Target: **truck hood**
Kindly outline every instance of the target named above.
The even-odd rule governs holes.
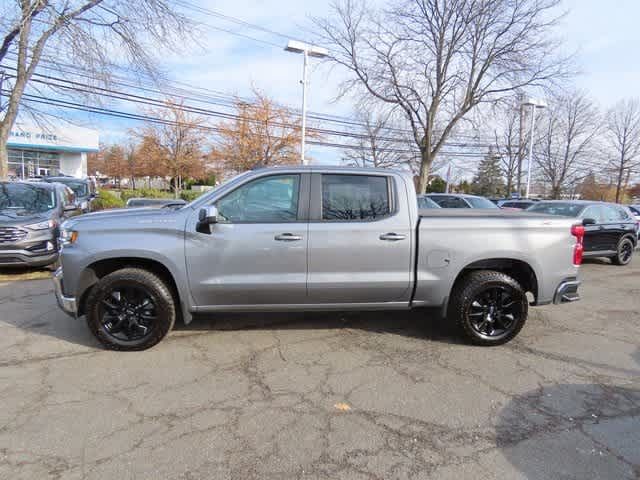
[[[148,225],[156,222],[159,224],[173,222],[180,211],[171,209],[162,209],[145,207],[139,208],[128,208],[108,210],[90,213],[74,217],[66,221],[64,225],[65,228],[80,228],[84,225],[99,223],[102,227],[107,228],[111,227],[118,228],[127,227],[134,228],[140,224]]]

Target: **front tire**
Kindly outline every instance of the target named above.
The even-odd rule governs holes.
[[[138,268],[123,268],[103,277],[92,289],[87,299],[87,321],[89,328],[96,338],[108,349],[125,351],[144,350],[150,348],[162,340],[173,327],[176,315],[175,303],[170,290],[164,281],[156,275],[146,270]]]
[[[470,342],[477,345],[488,346],[500,345],[508,342],[518,334],[526,322],[528,313],[528,301],[525,292],[517,281],[511,277],[500,272],[487,270],[473,271],[457,282],[452,293],[448,311],[449,319],[457,324],[464,337]]]
[[[621,266],[628,265],[631,261],[633,257],[634,247],[633,241],[629,237],[625,237],[618,242],[617,252],[615,256],[611,257],[612,263],[616,265]]]

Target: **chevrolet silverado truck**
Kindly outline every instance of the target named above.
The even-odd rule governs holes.
[[[181,208],[99,211],[67,220],[61,228],[61,266],[52,277],[59,306],[75,318],[85,315],[90,330],[105,347],[118,350],[143,350],[156,344],[167,335],[177,320],[188,324],[197,315],[212,312],[398,310],[429,307],[457,324],[464,337],[476,345],[499,345],[515,337],[525,324],[529,306],[578,301],[578,267],[582,259],[584,227],[573,219],[495,209],[419,209],[412,176],[390,170],[310,166],[265,168],[243,173]]]

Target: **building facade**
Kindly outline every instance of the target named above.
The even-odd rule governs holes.
[[[97,152],[99,148],[99,136],[98,131],[68,124],[64,124],[58,121],[57,125],[38,126],[33,124],[17,123],[11,131],[8,143],[8,157],[9,176],[18,179],[25,179],[44,176],[66,175],[77,177],[83,177],[87,175],[87,154],[91,152]]]

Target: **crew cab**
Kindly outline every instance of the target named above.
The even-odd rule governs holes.
[[[141,350],[157,344],[171,329],[176,321],[191,322],[195,315],[211,312],[354,310],[402,310],[430,306],[457,324],[468,341],[480,345],[499,345],[515,337],[525,324],[529,306],[578,301],[578,266],[581,261],[584,227],[573,219],[496,209],[419,209],[412,177],[406,173],[381,169],[299,166],[262,169],[243,173],[183,207],[175,209],[132,209],[91,213],[66,221],[61,230],[61,266],[54,274],[55,291],[60,307],[75,318],[85,315],[90,330],[108,349]]]

